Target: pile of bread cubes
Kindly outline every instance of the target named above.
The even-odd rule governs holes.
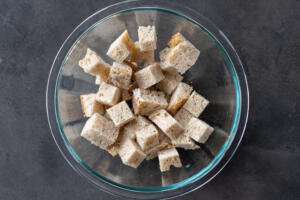
[[[192,86],[182,82],[182,76],[190,67],[194,65],[200,54],[198,49],[180,33],[173,35],[169,41],[168,46],[159,53],[160,62],[155,62],[154,52],[157,47],[157,36],[155,26],[138,26],[138,41],[134,42],[126,29],[110,46],[106,54],[114,61],[112,65],[108,64],[94,51],[88,48],[84,58],[79,61],[79,66],[87,73],[96,77],[95,83],[101,86],[97,93],[84,94],[80,96],[84,116],[89,118],[83,128],[81,135],[93,144],[107,151],[113,156],[119,155],[123,163],[134,168],[138,167],[144,159],[148,160],[158,157],[160,170],[164,172],[169,170],[170,166],[183,167],[176,147],[191,150],[199,148],[198,143],[205,143],[214,129],[209,125],[198,118],[210,102],[193,90]]]

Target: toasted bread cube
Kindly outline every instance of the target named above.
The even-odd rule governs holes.
[[[151,122],[147,119],[142,116],[137,116],[136,118],[124,126],[123,129],[124,135],[125,135],[133,139],[136,139],[136,132],[140,130],[141,130],[147,126],[151,125]]]
[[[97,113],[94,113],[91,118],[88,119],[82,130],[81,135],[83,137],[89,141],[93,144],[103,149],[105,149],[116,141],[119,134],[119,130],[118,129],[111,120],[107,119],[103,116]]]
[[[154,111],[149,117],[149,119],[153,122],[168,136],[172,139],[177,137],[181,134],[183,133],[184,129],[166,110],[161,109],[161,110]]]
[[[162,69],[174,68],[175,69],[181,74],[185,73],[189,68],[195,64],[200,54],[200,52],[193,44],[188,41],[184,41],[182,42],[181,42],[170,50],[165,59],[164,65],[162,65]]]
[[[174,34],[168,42],[168,46],[173,47],[174,47],[180,43],[184,41],[187,41],[185,37],[180,33],[179,32],[175,34]]]
[[[159,160],[159,164],[161,172],[164,172],[170,170],[170,166],[172,165],[177,168],[183,167],[178,153],[176,149],[174,148],[170,148],[172,149],[167,149],[159,152],[158,155]]]
[[[121,140],[120,146],[118,150],[118,153],[121,159],[124,164],[134,168],[137,168],[140,164],[145,158],[146,156],[141,150],[138,146],[132,139],[127,137],[123,137],[122,142]]]
[[[107,55],[114,60],[120,63],[128,57],[131,51],[134,46],[134,41],[131,39],[127,30],[125,30],[110,46],[107,52]]]
[[[164,76],[160,68],[159,64],[155,63],[146,67],[135,73],[135,78],[139,87],[143,89],[146,89],[154,85],[164,79]]]
[[[151,124],[145,127],[140,130],[136,131],[136,140],[139,145],[143,151],[150,148],[154,146],[159,144],[159,138],[158,140],[159,134],[159,132],[158,131],[153,124]]]
[[[127,101],[132,99],[132,93],[127,90],[123,89],[121,92],[121,96],[123,101]]]
[[[188,135],[194,140],[200,143],[205,143],[214,130],[213,128],[203,121],[197,118],[195,118],[193,117],[189,122],[187,125],[185,133]]]
[[[84,117],[90,117],[95,113],[104,113],[104,108],[102,104],[97,101],[96,102],[95,96],[96,98],[96,94],[91,93],[89,94],[80,95],[81,104],[82,108],[82,110]]]
[[[169,104],[167,109],[171,114],[175,114],[178,109],[183,106],[189,97],[191,92],[192,92],[192,87],[185,83],[181,82],[182,83],[179,83],[172,95],[170,99]]]
[[[126,89],[128,90],[131,84],[132,71],[131,67],[130,67],[127,65],[114,62],[110,70],[110,71],[107,82],[110,83],[119,88]]]
[[[139,42],[140,48],[143,51],[148,51],[155,50],[156,48],[157,37],[156,32],[155,26],[139,26],[138,31]]]
[[[120,99],[121,95],[121,90],[118,88],[112,85],[108,84],[104,82],[100,85],[98,93],[96,95],[96,100],[103,104],[107,105],[112,106],[118,103]]]
[[[159,132],[159,137],[158,135],[159,142],[158,144],[146,150],[144,150],[144,152],[146,155],[146,160],[150,160],[155,158],[156,157],[157,157],[159,151],[161,151],[165,149],[172,148],[173,146],[169,137],[160,130],[158,130]]]
[[[95,84],[98,85],[102,85],[100,84],[104,81],[101,79],[101,76],[97,75],[95,79]]]
[[[160,90],[164,92],[168,95],[171,95],[172,93],[181,81],[182,81],[183,77],[176,72],[172,73],[173,72],[165,72],[164,74],[165,78],[157,84],[157,86]]]
[[[134,116],[132,112],[126,102],[127,101],[123,101],[119,103],[106,110],[108,114],[112,120],[114,122],[115,126],[120,127],[132,120],[134,119]]]
[[[193,116],[190,112],[183,108],[182,108],[175,114],[174,118],[184,127],[186,127],[191,118],[193,118]]]
[[[163,109],[165,109],[168,105],[167,101],[163,92],[146,90],[138,88],[133,90],[133,94],[132,101],[134,112],[135,114],[146,115],[146,116],[149,115],[156,110]]]
[[[91,75],[100,76],[103,80],[107,78],[110,68],[108,64],[95,52],[88,48],[86,54],[84,58],[79,61],[79,65],[84,71],[85,72],[91,74]]]
[[[131,59],[129,59],[133,62],[137,62],[139,63],[144,62],[145,67],[146,66],[154,63],[155,61],[154,50],[146,51],[141,51],[140,47],[139,42],[135,42],[135,48],[132,54],[131,55]]]
[[[176,138],[172,138],[172,141],[171,139],[172,144],[176,147],[192,150],[194,150],[200,148],[199,146],[195,144],[195,143],[189,136],[186,132],[184,132]]]
[[[199,117],[201,113],[202,113],[209,103],[210,102],[195,91],[190,95],[190,96],[186,102],[183,106],[183,108],[190,112],[195,118]]]

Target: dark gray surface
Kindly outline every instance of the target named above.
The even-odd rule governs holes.
[[[248,126],[243,140],[240,147],[230,163],[218,176],[203,188],[185,196],[180,199],[256,199],[300,199],[300,118],[299,114],[300,88],[300,69],[299,62],[300,29],[299,18],[300,2],[296,0],[244,0],[217,1],[205,0],[203,1],[179,1],[199,11],[209,18],[227,35],[238,51],[244,64],[250,87],[250,100],[251,106]],[[59,152],[51,136],[46,117],[45,104],[45,92],[48,73],[55,55],[63,41],[74,28],[85,18],[94,12],[116,1],[98,1],[94,0],[84,1],[28,0],[22,2],[3,0],[0,3],[0,95],[0,199],[10,200],[61,199],[85,200],[96,199],[118,199],[97,190],[70,168]]]

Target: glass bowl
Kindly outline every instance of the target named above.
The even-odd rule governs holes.
[[[74,169],[101,190],[124,197],[146,199],[155,199],[168,198],[184,194],[199,188],[217,175],[230,159],[241,141],[247,120],[249,104],[247,80],[241,62],[234,48],[224,34],[206,18],[191,9],[174,4],[166,3],[162,1],[127,1],[110,6],[95,13],[80,24],[65,41],[57,54],[51,69],[47,86],[46,103],[48,119],[54,139],[63,156]],[[182,169],[172,168],[169,172],[161,173],[158,166],[158,160],[145,161],[136,169],[123,165],[119,157],[112,157],[106,152],[92,145],[79,135],[86,120],[82,117],[79,95],[86,93],[96,92],[98,87],[95,83],[95,78],[85,73],[78,66],[79,59],[83,57],[87,48],[93,49],[107,61],[113,61],[106,56],[106,52],[110,44],[123,30],[127,29],[133,38],[137,41],[137,29],[138,25],[156,25],[158,37],[158,48],[157,52],[165,47],[168,40],[174,33],[180,32],[202,52],[196,64],[184,74],[184,81],[192,85],[195,90],[210,100],[210,104],[200,117],[215,128],[214,133],[200,149],[195,151],[179,151],[183,164]]]

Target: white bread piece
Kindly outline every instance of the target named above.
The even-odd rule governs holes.
[[[160,171],[163,172],[170,170],[170,166],[172,165],[177,168],[183,167],[178,153],[176,149],[174,148],[170,148],[172,149],[168,149],[158,152],[158,156],[159,160]]]
[[[132,93],[127,90],[123,89],[122,88],[121,95],[123,101],[131,100],[132,98]]]
[[[184,129],[166,110],[161,109],[161,110],[154,111],[149,117],[149,119],[157,125],[166,135],[172,139],[177,137],[181,134],[183,133]]]
[[[127,30],[125,30],[110,46],[107,52],[107,55],[114,60],[120,63],[127,58],[134,47],[134,41],[131,39]]]
[[[159,142],[160,143],[146,150],[144,150],[144,152],[146,155],[146,160],[150,160],[156,158],[158,156],[158,152],[165,149],[172,148],[173,146],[169,137],[160,130],[158,128],[159,134],[159,138],[158,136]]]
[[[146,89],[154,85],[164,79],[164,76],[160,68],[159,64],[155,63],[148,66],[135,73],[135,78],[139,87],[143,89]]]
[[[120,99],[121,95],[121,90],[118,88],[112,85],[108,84],[104,82],[100,85],[99,90],[96,95],[96,100],[101,103],[107,105],[112,106],[118,103]]]
[[[194,90],[186,102],[183,106],[183,108],[190,112],[195,118],[199,117],[201,113],[202,113],[209,103],[209,101],[195,91]]]
[[[146,156],[141,150],[138,146],[132,139],[127,137],[123,137],[123,138],[121,141],[118,151],[118,153],[121,159],[124,164],[134,168],[137,168],[140,164],[145,158]]]
[[[96,52],[91,50],[92,49],[87,48],[86,54],[84,58],[79,61],[79,66],[87,73],[96,76],[100,76],[102,80],[106,80],[107,77],[110,69],[109,63],[108,65]]]
[[[161,62],[165,61],[166,57],[170,51],[172,49],[168,47],[165,47],[164,49],[159,52],[159,57]]]
[[[91,118],[88,119],[82,130],[81,135],[83,137],[89,141],[93,144],[103,149],[105,149],[110,145],[111,145],[116,141],[119,134],[119,131],[112,121],[97,113],[94,113]]]
[[[167,70],[164,74],[165,78],[157,84],[157,86],[160,90],[164,92],[168,95],[171,95],[172,93],[181,81],[182,81],[183,77],[179,74],[176,72],[167,72]]]
[[[183,108],[182,108],[175,114],[174,118],[184,127],[186,127],[186,126],[190,120],[190,119],[194,117],[193,116],[190,112]]]
[[[200,52],[193,44],[188,41],[183,41],[178,44],[170,50],[166,57],[164,64],[161,69],[175,68],[180,74],[184,74],[189,68],[195,64],[200,54]]]
[[[113,62],[113,64],[110,70],[108,77],[107,82],[119,88],[126,89],[128,90],[130,86],[131,82],[132,73],[132,68],[125,64],[121,64],[116,62]]]
[[[192,117],[194,118],[190,119],[189,123],[187,125],[185,133],[188,135],[194,140],[200,143],[205,143],[214,130],[212,127],[203,121],[197,118]]]
[[[136,43],[135,41],[135,48],[131,55],[131,59],[129,59],[133,62],[137,62],[139,63],[144,62],[144,66],[146,66],[154,63],[155,61],[154,50],[146,51],[141,51],[138,40]]]
[[[133,94],[132,101],[134,112],[135,114],[146,115],[146,116],[149,115],[156,110],[163,109],[165,109],[168,105],[167,101],[163,92],[147,90],[146,90],[138,88],[133,90]]]
[[[167,56],[171,50],[171,48],[167,47],[165,48],[159,52],[160,64],[161,69],[165,71],[176,72],[178,71],[171,65],[166,61]]]
[[[136,132],[141,130],[147,126],[151,125],[151,122],[147,119],[142,116],[137,116],[136,118],[127,124],[123,127],[123,131],[124,135],[125,135],[133,139],[136,139]]]
[[[127,123],[135,118],[132,112],[126,102],[127,101],[123,101],[119,103],[106,110],[106,111],[112,120],[114,122],[115,126],[120,127]]]
[[[157,48],[156,45],[157,39],[156,30],[155,26],[139,26],[138,29],[138,33],[140,49],[143,51],[149,51],[154,50]]]
[[[136,140],[139,145],[143,151],[148,149],[154,146],[159,144],[159,133],[155,126],[152,124],[149,125],[137,131],[136,132]]]
[[[185,37],[180,33],[179,32],[175,34],[174,34],[168,42],[168,46],[172,48],[173,47],[177,46],[178,44],[182,42],[187,41]]]
[[[104,106],[96,100],[96,94],[91,93],[89,94],[80,95],[80,99],[82,108],[82,110],[84,117],[90,117],[95,113],[100,113],[100,114],[104,113]]]
[[[181,82],[180,82],[173,93],[170,99],[169,104],[167,109],[170,113],[174,115],[179,108],[183,106],[189,97],[191,92],[193,91],[192,87],[185,83]]]
[[[97,75],[95,79],[95,84],[98,85],[102,85],[100,84],[104,81],[101,79],[101,76]]]
[[[199,146],[195,144],[195,143],[189,136],[186,132],[184,132],[176,138],[172,138],[171,140],[172,144],[176,147],[182,148],[190,150],[194,150],[200,148]]]

